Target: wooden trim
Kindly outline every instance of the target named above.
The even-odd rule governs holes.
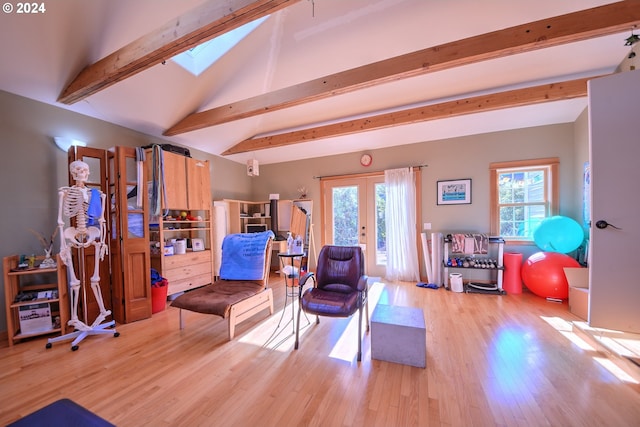
[[[500,162],[496,162],[490,163],[490,169],[507,169],[526,168],[539,166],[544,165],[559,165],[560,161],[558,157],[552,157],[548,158],[531,159],[514,161]]]
[[[447,43],[333,74],[285,88],[189,115],[164,132],[164,136],[171,136],[274,111],[351,92],[376,85],[483,61],[613,34],[629,30],[640,23],[640,8],[637,0],[628,0],[536,21]]]
[[[147,34],[83,69],[80,73],[62,92],[57,101],[66,104],[73,104],[114,84],[158,64],[202,43],[257,19],[299,2],[300,0],[219,0],[207,2],[174,19],[152,32]]]
[[[320,181],[326,181],[347,179],[354,178],[365,178],[375,176],[384,176],[384,170],[379,171],[367,172],[353,174],[337,175],[327,176],[323,177],[319,177]],[[413,168],[414,173],[421,170],[421,166],[414,166],[410,168]]]
[[[489,172],[490,174],[489,180],[490,188],[489,186],[490,196],[490,235],[494,236],[498,236],[500,234],[500,230],[498,228],[498,212],[499,212],[497,204],[498,202],[498,191],[497,176],[497,172],[496,168],[491,167]]]
[[[502,109],[570,99],[587,96],[587,82],[592,78],[583,78],[575,80],[560,82],[472,97],[377,115],[294,131],[272,135],[265,137],[247,139],[224,151],[222,155],[236,154],[318,140],[325,138],[348,135],[356,133],[465,115]]]
[[[550,216],[559,215],[559,187],[560,183],[559,168],[559,161],[550,164],[550,168],[553,178],[551,184],[551,191],[552,193],[550,197]]]

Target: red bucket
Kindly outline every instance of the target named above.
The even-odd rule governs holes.
[[[168,287],[168,283],[166,279],[164,279],[156,285],[151,285],[152,297],[152,314],[154,314],[165,310],[166,306],[167,295]]]

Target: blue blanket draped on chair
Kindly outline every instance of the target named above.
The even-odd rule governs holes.
[[[265,248],[270,238],[274,238],[274,233],[268,229],[268,231],[257,233],[247,233],[233,234],[225,236],[222,246],[222,258],[220,272],[220,278],[227,280],[262,280],[264,275],[265,259]]]

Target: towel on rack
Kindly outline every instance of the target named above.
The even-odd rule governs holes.
[[[486,234],[474,233],[457,233],[451,235],[451,253],[474,254],[488,254],[488,245],[489,239]]]
[[[225,236],[222,245],[223,258],[220,269],[220,278],[226,280],[261,280],[264,278],[265,258],[265,248],[274,237],[274,233],[270,230],[258,233],[244,233],[232,234]]]

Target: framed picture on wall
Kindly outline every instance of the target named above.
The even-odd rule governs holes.
[[[437,205],[471,204],[471,179],[460,179],[456,180],[437,181]]]

